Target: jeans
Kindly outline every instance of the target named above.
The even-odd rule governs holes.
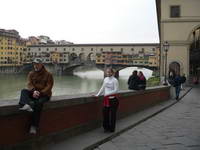
[[[179,97],[180,91],[181,90],[181,86],[177,86],[175,87],[176,99],[180,98]]]
[[[19,104],[20,105],[22,106],[26,104],[30,105],[33,110],[33,112],[31,118],[31,126],[39,127],[39,124],[41,113],[43,106],[44,103],[50,100],[50,97],[48,96],[44,96],[37,99],[33,98],[32,96],[32,92],[26,89],[22,89],[24,90],[21,90],[21,92]]]

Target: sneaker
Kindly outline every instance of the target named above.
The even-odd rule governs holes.
[[[37,132],[36,127],[35,126],[31,126],[30,129],[29,133],[32,134],[36,134]]]
[[[22,107],[18,109],[21,110],[25,110],[29,112],[33,112],[33,109],[29,106],[31,105],[26,104]]]

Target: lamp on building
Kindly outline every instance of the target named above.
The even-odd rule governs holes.
[[[163,46],[165,53],[165,73],[164,84],[162,85],[168,85],[167,80],[167,55],[169,48],[169,44],[166,40],[163,45]]]

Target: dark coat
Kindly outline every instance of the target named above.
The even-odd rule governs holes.
[[[131,75],[128,80],[128,88],[132,90],[139,90],[138,83],[139,85],[139,77],[136,75]]]
[[[174,79],[174,85],[172,86],[176,87],[181,86],[182,80],[180,76],[181,75],[177,75]]]

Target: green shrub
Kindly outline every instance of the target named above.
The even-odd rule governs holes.
[[[150,77],[147,81],[147,85],[148,87],[157,86],[160,84],[160,78],[158,77]]]

